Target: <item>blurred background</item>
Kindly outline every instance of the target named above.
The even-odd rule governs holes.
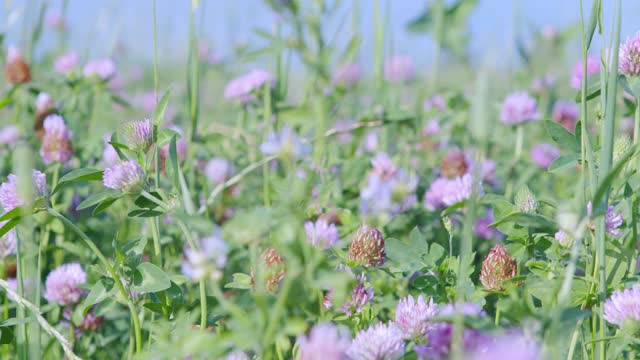
[[[84,57],[113,56],[117,61],[148,62],[153,61],[152,0],[0,0],[0,31],[6,33],[6,43],[20,46],[27,40],[32,24],[37,22],[42,5],[46,3],[44,35],[34,50],[35,57],[59,46],[61,40],[45,33],[56,27],[66,26],[65,47],[75,49]],[[466,20],[468,39],[466,46],[470,61],[497,63],[517,60],[518,41],[525,46],[535,32],[551,34],[573,29],[574,41],[567,44],[570,53],[579,53],[578,30],[575,26],[579,21],[579,0],[476,0]],[[213,57],[228,58],[240,48],[258,46],[263,39],[255,33],[256,29],[271,31],[279,16],[262,0],[199,0],[197,25],[201,40]],[[413,57],[416,63],[424,65],[430,62],[432,45],[430,37],[424,34],[407,31],[407,25],[419,16],[433,0],[378,0],[380,11],[386,23],[386,35],[387,53],[404,54]],[[186,60],[191,0],[157,0],[158,47],[160,64],[182,63]],[[326,27],[328,32],[352,32],[356,27],[363,38],[359,57],[365,67],[369,66],[367,59],[372,54],[374,26],[373,22],[374,0],[346,0],[341,2],[341,15],[333,17]],[[622,35],[623,39],[637,31],[638,26],[632,17],[640,13],[640,1],[623,0],[623,18]],[[589,13],[592,1],[584,0],[585,13]],[[126,57],[118,60],[117,55],[125,53]],[[456,2],[446,0],[445,4],[450,5]],[[353,20],[355,6],[358,16]],[[570,62],[578,56],[568,56]],[[349,38],[342,35],[338,39]]]

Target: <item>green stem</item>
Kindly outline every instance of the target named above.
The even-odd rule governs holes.
[[[80,237],[99,260],[109,273],[118,288],[120,293],[126,299],[130,311],[133,324],[135,337],[136,353],[140,353],[142,350],[142,338],[140,325],[140,321],[131,296],[124,287],[123,281],[112,266],[107,259],[88,236],[74,224],[61,214],[52,208],[47,208],[48,213],[61,221],[72,230]]]
[[[159,79],[158,75],[157,46],[157,37],[156,14],[156,0],[153,0],[153,36],[154,58],[154,94],[156,105],[158,101],[158,95]]]
[[[200,323],[201,329],[202,331],[206,331],[207,323],[207,307],[206,288],[206,284],[202,279],[199,283],[200,295],[200,306],[201,316]]]

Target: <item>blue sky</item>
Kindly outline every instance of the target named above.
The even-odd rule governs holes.
[[[125,44],[129,51],[130,58],[149,61],[152,57],[152,0],[69,0],[68,17],[72,31],[70,41],[71,46],[96,56],[108,55],[117,39]],[[479,0],[480,4],[471,17],[469,23],[472,39],[471,49],[473,54],[492,52],[505,53],[511,48],[510,42],[514,31],[525,31],[532,26],[552,25],[561,28],[574,23],[579,19],[578,0]],[[202,34],[224,55],[229,53],[229,48],[238,41],[254,44],[256,39],[252,32],[254,28],[271,29],[275,17],[261,0],[200,0],[204,12]],[[161,62],[179,61],[185,57],[190,0],[157,0],[157,15]],[[380,0],[383,8],[389,3],[390,33],[394,51],[412,56],[419,62],[429,62],[430,39],[423,36],[407,33],[404,29],[405,24],[421,12],[427,0]],[[8,32],[9,42],[18,44],[23,20],[35,16],[36,10],[26,8],[44,0],[3,0],[0,9],[0,29]],[[361,15],[360,26],[364,39],[361,56],[366,57],[372,46],[372,0],[359,0]],[[640,13],[640,1],[623,0],[623,39],[640,28],[631,15]],[[46,35],[41,51],[55,43],[54,38]],[[59,8],[61,0],[49,0],[49,8]],[[591,0],[585,0],[585,11],[590,8]],[[344,0],[347,5],[358,0]]]

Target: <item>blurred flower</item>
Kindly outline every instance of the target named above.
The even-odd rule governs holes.
[[[439,95],[435,95],[428,99],[424,101],[423,106],[423,110],[426,112],[433,110],[436,110],[440,112],[444,112],[446,109],[446,105],[445,100],[443,96],[438,94]]]
[[[558,230],[554,235],[555,240],[557,240],[560,244],[561,245],[565,247],[569,247],[573,244],[573,239],[567,234],[562,230]]]
[[[446,322],[433,323],[433,328],[428,332],[427,337],[428,343],[424,345],[417,345],[414,349],[418,355],[418,359],[444,360],[449,358],[452,342],[454,324]],[[463,331],[461,343],[462,349],[465,353],[469,353],[477,351],[482,351],[490,339],[477,330],[466,327]],[[451,316],[455,314],[463,314],[469,316],[486,316],[480,307],[471,303],[465,303],[463,304],[448,304],[441,308],[439,316]]]
[[[542,143],[544,144],[538,144],[532,147],[530,155],[531,155],[531,159],[534,164],[543,169],[547,169],[551,164],[554,160],[560,156],[560,149],[550,144]]]
[[[61,265],[49,273],[46,280],[46,289],[44,295],[45,299],[51,303],[57,303],[58,305],[65,306],[78,302],[85,291],[77,286],[87,283],[87,276],[79,263],[71,263]]]
[[[431,326],[429,320],[438,313],[438,308],[431,297],[427,303],[422,295],[418,297],[417,301],[410,295],[405,298],[401,299],[396,307],[395,322],[397,326],[403,334],[404,338],[413,340],[418,342],[425,337]]]
[[[8,49],[5,67],[5,74],[6,80],[12,85],[29,82],[31,79],[31,72],[29,67],[23,59],[21,53],[16,47],[10,46]]]
[[[356,231],[349,249],[348,260],[356,263],[361,266],[367,267],[369,266],[376,267],[384,265],[385,261],[385,251],[384,240],[379,230],[375,227],[364,224]]]
[[[204,173],[208,180],[215,184],[220,184],[226,181],[233,173],[234,169],[232,164],[228,160],[218,157],[216,157],[209,160],[206,165],[204,169]]]
[[[236,351],[227,355],[226,360],[250,360],[250,358],[244,352],[240,351]]]
[[[507,125],[513,125],[523,123],[529,121],[534,121],[539,119],[540,115],[537,110],[537,101],[526,92],[520,91],[522,92],[515,92],[507,96],[503,101],[501,115],[501,121]]]
[[[3,259],[15,253],[16,249],[17,239],[15,229],[12,229],[0,237],[0,259]],[[4,222],[0,222],[0,228],[5,225],[7,221],[2,221]]]
[[[627,76],[633,76],[635,77],[640,76],[640,32],[638,32],[632,37],[627,39],[625,43],[619,47],[619,61],[618,68],[619,72]]]
[[[538,203],[536,198],[526,184],[519,189],[515,195],[514,200],[515,206],[517,211],[525,213],[535,213],[538,207]]]
[[[59,73],[66,74],[70,72],[78,65],[80,60],[78,54],[72,51],[64,54],[58,57],[54,62],[54,70]]]
[[[405,211],[411,208],[417,201],[415,193],[418,181],[417,177],[410,175],[403,169],[397,169],[386,153],[378,153],[371,161],[372,165],[372,169],[367,179],[366,185],[362,188],[360,193],[361,201],[361,210],[363,214],[372,214],[385,216],[392,215]]]
[[[378,144],[378,133],[374,131],[371,131],[366,133],[364,140],[363,145],[364,150],[369,153],[372,153],[377,150]]]
[[[364,274],[357,277],[358,283],[352,290],[347,300],[342,307],[342,312],[350,316],[357,314],[362,312],[364,306],[370,302],[371,302],[374,296],[374,287],[366,287],[365,283],[366,279]]]
[[[78,324],[74,324],[76,332],[75,334],[78,339],[81,335],[81,331],[94,331],[101,327],[104,320],[104,316],[95,316],[95,306],[93,306],[83,317],[81,322]],[[71,322],[72,320],[72,313],[71,309],[67,308],[63,312],[62,316],[66,321]]]
[[[220,279],[227,260],[228,246],[226,242],[222,239],[222,235],[218,228],[211,236],[200,239],[199,249],[193,249],[189,247],[185,248],[181,268],[184,275],[195,281],[210,279],[215,281]]]
[[[503,290],[502,284],[507,280],[517,275],[517,262],[512,258],[503,245],[500,244],[493,247],[486,256],[482,264],[480,276],[480,282],[489,290]]]
[[[63,118],[58,115],[49,115],[44,120],[43,126],[44,132],[40,153],[42,159],[45,164],[49,164],[54,162],[58,162],[63,164],[69,161],[74,152],[71,142],[72,132],[67,128]]]
[[[116,65],[111,59],[105,58],[94,60],[89,62],[84,66],[83,73],[85,77],[89,77],[94,75],[103,80],[106,80],[112,77],[116,74]]]
[[[414,65],[413,61],[410,57],[406,56],[399,55],[395,55],[385,61],[384,68],[384,75],[386,80],[392,82],[403,82],[412,80],[414,76]]]
[[[623,224],[623,218],[622,214],[616,214],[614,210],[614,206],[609,205],[606,212],[605,217],[605,223],[606,233],[617,236],[622,235],[622,231],[618,228]],[[587,214],[590,218],[592,215],[592,204],[590,200],[587,206]],[[592,223],[592,229],[595,227]]]
[[[554,105],[552,112],[552,119],[559,123],[569,131],[573,133],[578,115],[579,111],[578,106],[574,102],[568,101],[557,101]]]
[[[182,162],[186,157],[188,149],[187,148],[188,144],[186,139],[185,139],[183,130],[179,127],[171,124],[168,128],[174,131],[178,134],[176,142],[176,153],[178,162]],[[159,149],[161,168],[165,169],[166,160],[169,156],[170,148],[170,143],[163,146],[162,145]]]
[[[485,346],[478,349],[472,353],[467,355],[469,360],[495,360],[502,359],[525,360],[543,360],[540,346],[537,342],[527,338],[526,336],[519,332],[515,333],[508,333],[494,338]]]
[[[140,165],[133,159],[121,161],[109,167],[105,168],[103,175],[103,182],[106,187],[128,193],[135,193],[140,191],[145,180],[145,175]]]
[[[570,83],[572,88],[579,90],[581,89],[583,78],[583,61],[579,60],[574,66],[572,70],[572,75]],[[587,56],[586,63],[586,72],[587,78],[591,75],[595,74],[600,72],[600,58],[593,56]]]
[[[341,86],[348,87],[355,85],[359,81],[361,77],[361,69],[359,65],[354,63],[348,63],[340,66],[334,69],[332,76],[332,83],[337,86]]]
[[[0,144],[5,145],[12,145],[16,143],[19,138],[19,131],[16,125],[8,125],[1,128],[0,129]]]
[[[248,73],[232,80],[225,86],[224,92],[224,96],[226,99],[237,100],[244,102],[249,102],[255,99],[253,92],[258,91],[266,85],[273,85],[275,79],[271,73],[261,69],[254,69]]]
[[[537,77],[532,80],[531,84],[531,88],[534,93],[540,93],[547,90],[551,89],[555,86],[556,80],[554,76],[549,74],[541,77]]]
[[[371,174],[378,176],[384,179],[393,177],[396,173],[397,170],[395,166],[392,161],[386,153],[379,153],[374,157],[372,158],[371,163],[372,167]]]
[[[310,221],[305,222],[305,229],[308,242],[313,245],[325,249],[327,249],[337,243],[339,239],[338,231],[335,225],[329,223],[323,219],[318,219],[315,223]]]
[[[610,323],[614,324],[623,329],[629,329],[635,334],[640,328],[640,284],[635,284],[629,289],[618,290],[614,291],[610,298],[605,301],[604,308],[604,319]]]
[[[303,143],[299,136],[285,124],[278,133],[272,131],[267,134],[264,141],[260,146],[261,152],[266,155],[276,155],[298,159],[309,153],[310,149],[309,144]]]
[[[479,237],[487,239],[491,239],[498,240],[502,239],[504,235],[495,227],[488,226],[494,222],[493,209],[488,209],[485,217],[478,217],[474,224],[474,234]]]
[[[120,159],[115,149],[109,142],[111,139],[111,134],[107,134],[103,137],[104,143],[104,147],[102,156],[103,164],[107,167],[113,166],[115,164],[120,161]]]
[[[558,34],[558,30],[555,26],[551,25],[547,24],[549,25],[545,25],[542,29],[542,35],[547,39],[554,39]]]
[[[211,49],[208,43],[204,41],[201,41],[198,46],[198,56],[201,61],[206,63],[210,65],[214,65],[219,64],[223,61],[220,55],[216,53],[213,49]]]
[[[36,100],[36,111],[39,113],[43,113],[47,112],[55,106],[53,100],[49,94],[45,92],[40,92],[37,97]]]
[[[23,180],[12,174],[8,174],[6,182],[0,184],[0,203],[6,212],[10,211],[15,208],[24,205],[25,200],[20,197],[18,190],[19,185]],[[36,198],[45,195],[46,188],[46,177],[44,173],[34,169],[32,172],[32,183],[33,197]]]
[[[425,136],[435,135],[440,132],[440,127],[437,119],[435,118],[431,118],[424,127],[421,133]]]
[[[284,260],[277,250],[273,248],[266,248],[260,256],[260,266],[264,272],[263,274],[264,286],[268,292],[274,292],[278,290],[281,282],[284,278],[286,273],[286,265]],[[252,276],[252,283],[254,280],[254,275],[252,270],[251,278]]]
[[[141,121],[126,121],[120,124],[120,132],[125,143],[131,150],[146,152],[151,146],[154,139],[153,124],[151,120],[147,118]]]
[[[299,349],[299,355],[298,360],[347,360],[346,352],[350,345],[349,335],[331,323],[321,323],[312,328],[308,336],[304,335],[299,336],[297,340]]]
[[[61,12],[57,10],[50,10],[46,15],[45,22],[48,27],[54,30],[63,31],[67,30],[67,25],[63,16]]]
[[[470,165],[465,155],[461,150],[457,149],[453,149],[446,154],[443,160],[440,172],[442,177],[443,176],[450,179],[454,179],[457,177],[462,176],[468,172]]]
[[[401,358],[404,354],[404,350],[405,346],[401,332],[393,322],[387,324],[379,323],[357,333],[348,350],[348,355],[351,360],[370,360],[374,359],[387,360],[393,360]]]
[[[153,113],[156,109],[159,99],[158,100],[154,91],[150,91],[140,95],[135,98],[135,103],[142,107],[145,112],[149,113]],[[176,110],[174,106],[170,103],[168,103],[165,110],[164,117],[165,123],[170,120],[174,118],[176,114]]]

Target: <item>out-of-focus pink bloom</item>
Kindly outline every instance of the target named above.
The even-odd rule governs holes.
[[[36,111],[39,113],[45,113],[52,109],[55,105],[53,100],[49,94],[44,92],[40,92],[42,93],[39,93],[36,99]]]
[[[116,66],[112,59],[105,58],[103,59],[99,59],[88,62],[83,69],[83,73],[85,77],[89,77],[94,75],[103,80],[111,79],[116,73]]]
[[[14,125],[8,125],[1,128],[0,129],[0,144],[5,145],[12,145],[16,143],[19,138],[19,132],[18,128]]]
[[[379,323],[357,333],[356,336],[348,350],[348,358],[354,360],[369,360],[373,359],[388,360],[396,360],[401,358],[405,352],[405,342],[404,344],[402,333],[392,321],[388,324]]]
[[[422,133],[426,136],[434,135],[438,133],[439,133],[440,129],[438,121],[436,118],[431,118],[424,127]]]
[[[532,80],[531,85],[531,90],[535,93],[539,93],[550,89],[554,87],[556,83],[556,80],[554,76],[548,74],[541,77],[537,77]]]
[[[385,80],[392,82],[404,82],[412,80],[414,76],[414,65],[413,61],[410,57],[406,56],[399,55],[395,55],[385,61],[384,70]]]
[[[514,92],[505,98],[502,105],[501,120],[504,124],[511,125],[519,124],[524,122],[537,120],[541,117],[537,110],[537,101],[526,92]]]
[[[254,69],[248,73],[232,80],[225,86],[224,92],[224,96],[226,99],[237,100],[244,102],[254,101],[255,97],[253,93],[257,91],[267,84],[273,86],[275,79],[271,73],[261,69]]]
[[[302,335],[298,337],[299,353],[299,360],[346,360],[346,352],[350,345],[349,332],[343,331],[334,325],[329,323],[322,323],[313,327],[308,336]]]
[[[558,148],[553,145],[544,143],[533,146],[530,153],[532,162],[542,169],[547,169],[555,159],[559,157],[561,152]]]
[[[74,152],[71,142],[72,132],[67,128],[63,118],[58,115],[50,115],[45,118],[43,125],[44,133],[40,154],[44,163],[49,164],[55,162],[61,163],[63,164],[69,161]]]
[[[616,214],[614,207],[615,206],[609,205],[606,212],[605,217],[605,223],[606,233],[617,236],[622,235],[622,231],[618,228],[623,224],[623,218],[622,214]],[[591,200],[587,205],[587,214],[590,218],[592,215],[592,205]],[[594,227],[592,224],[592,228]]]
[[[66,74],[72,71],[78,64],[80,60],[78,54],[72,51],[62,55],[57,58],[54,62],[54,70],[59,73]]]
[[[135,160],[131,160],[121,161],[109,167],[105,168],[103,175],[103,184],[107,187],[116,190],[118,190],[129,193],[139,192],[145,180],[145,175],[140,165]]]
[[[583,78],[583,63],[581,59],[574,66],[572,70],[572,76],[570,81],[571,87],[577,90],[581,89]],[[592,56],[588,56],[586,60],[586,73],[587,77],[600,72],[600,61],[598,57]]]
[[[500,240],[505,236],[496,228],[488,226],[494,222],[493,210],[490,209],[486,212],[486,216],[477,218],[474,224],[474,234],[479,237],[487,239]]]
[[[614,324],[621,328],[630,327],[637,330],[637,327],[640,322],[640,285],[636,284],[629,289],[616,290],[604,304],[604,317],[607,322]]]
[[[433,110],[437,110],[438,111],[443,112],[446,110],[446,106],[444,98],[442,95],[435,95],[429,99],[425,100],[424,105],[423,103],[423,108],[425,112]]]
[[[557,101],[554,105],[552,113],[552,119],[560,124],[565,127],[568,131],[573,132],[575,127],[576,121],[578,116],[579,108],[575,102],[567,101]]]
[[[315,223],[311,221],[307,221],[304,225],[308,243],[323,249],[327,249],[336,244],[339,239],[339,234],[335,225],[326,221],[325,219],[318,219]]]
[[[17,207],[24,205],[25,201],[20,195],[18,191],[19,184],[18,180],[23,181],[25,179],[19,179],[15,174],[8,174],[6,182],[0,184],[0,203],[5,211],[6,212],[10,211]],[[46,189],[46,177],[44,173],[34,169],[32,171],[32,175],[33,197],[36,198],[45,195]]]
[[[48,12],[46,16],[45,21],[48,27],[54,30],[63,31],[67,30],[67,25],[63,16],[61,12],[57,10],[53,10]]]
[[[547,39],[554,39],[558,34],[558,30],[555,26],[551,25],[545,25],[542,30],[542,35]]]
[[[361,77],[361,69],[359,65],[354,63],[348,63],[340,66],[335,69],[332,75],[332,83],[337,86],[342,86],[347,87],[355,85],[359,81]]]

